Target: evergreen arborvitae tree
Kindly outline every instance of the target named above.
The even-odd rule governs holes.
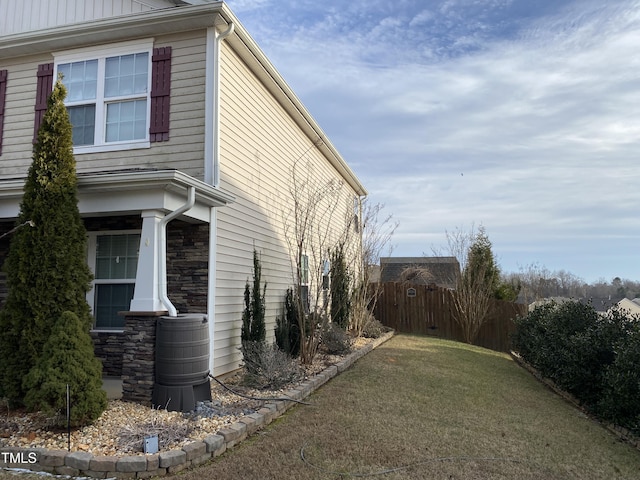
[[[79,319],[85,332],[89,332],[92,321],[86,298],[92,275],[86,263],[86,232],[78,211],[76,166],[72,147],[72,128],[64,102],[67,90],[58,79],[48,100],[48,107],[44,115],[33,150],[33,159],[25,185],[24,193],[17,225],[32,221],[33,227],[21,227],[13,235],[4,268],[7,275],[8,295],[3,309],[0,313],[0,392],[14,404],[22,404],[27,392],[22,381],[40,359],[55,323],[65,311],[73,312]],[[92,359],[87,356],[87,362],[92,363]]]
[[[66,417],[62,414],[66,411],[67,397],[66,385],[69,385],[70,420],[73,426],[87,425],[97,419],[107,406],[106,392],[102,388],[102,364],[94,355],[92,340],[84,322],[73,312],[65,311],[56,322],[37,362],[24,379],[23,383],[26,390],[25,404],[29,409],[57,415],[61,425],[66,424]]]
[[[454,296],[455,304],[454,318],[461,328],[466,343],[473,343],[491,311],[499,282],[499,270],[494,257],[491,243],[485,231],[484,227],[480,227],[478,233],[459,237],[458,249],[462,250],[466,245],[466,240],[471,240],[470,246],[466,247],[465,262],[461,274],[457,277],[456,288]],[[465,252],[459,251],[463,256]]]
[[[253,342],[264,343],[266,339],[265,312],[265,304],[266,282],[261,290],[261,263],[257,251],[253,251],[253,284],[251,287],[247,281],[245,288],[244,297],[245,307],[243,313],[242,319],[241,340],[243,345],[247,342]]]
[[[484,227],[481,226],[474,238],[472,243],[469,248],[467,265],[465,270],[471,275],[477,276],[479,280],[486,284],[490,291],[495,291],[498,285],[500,272],[495,260],[492,249],[492,244],[487,235]]]
[[[298,357],[300,352],[300,332],[298,316],[298,304],[294,298],[293,289],[289,288],[286,292],[284,306],[284,314],[282,318],[278,317],[276,320],[275,335],[276,343],[279,348],[293,357]]]
[[[351,280],[345,259],[344,246],[341,245],[332,252],[331,256],[330,277],[331,281],[330,288],[330,309],[332,321],[346,331],[349,326],[349,322],[351,311]]]

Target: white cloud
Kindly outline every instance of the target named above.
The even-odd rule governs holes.
[[[409,21],[409,27],[419,27],[426,24],[434,18],[434,14],[429,10],[422,10]]]

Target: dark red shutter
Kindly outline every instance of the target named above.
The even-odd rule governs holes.
[[[2,152],[3,129],[4,123],[4,116],[6,96],[6,91],[8,71],[6,70],[0,70],[0,156]]]
[[[151,99],[150,138],[151,142],[169,141],[169,119],[170,97],[171,61],[171,47],[162,47],[160,48],[154,48],[152,59],[152,76]]]
[[[47,108],[47,102],[53,88],[53,79],[54,63],[49,63],[47,64],[42,64],[38,66],[35,112],[34,133],[33,142],[36,143],[38,132],[42,119]]]

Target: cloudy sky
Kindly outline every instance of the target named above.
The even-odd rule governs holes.
[[[368,189],[371,202],[382,203],[400,224],[393,239],[395,256],[420,256],[446,244],[446,232],[484,225],[503,272],[516,272],[534,263],[552,270],[564,269],[590,282],[617,276],[640,281],[640,0],[323,0],[230,0],[226,1]]]

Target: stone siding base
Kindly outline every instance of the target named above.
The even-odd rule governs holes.
[[[95,355],[102,363],[104,376],[111,376],[120,377],[122,374],[122,366],[124,333],[119,331],[115,332],[99,331],[92,331],[91,336],[94,346]]]
[[[130,401],[151,407],[153,390],[155,379],[155,351],[157,319],[167,312],[148,312],[136,313],[130,312],[125,314],[125,323],[122,346],[123,347],[122,362],[123,400]]]

